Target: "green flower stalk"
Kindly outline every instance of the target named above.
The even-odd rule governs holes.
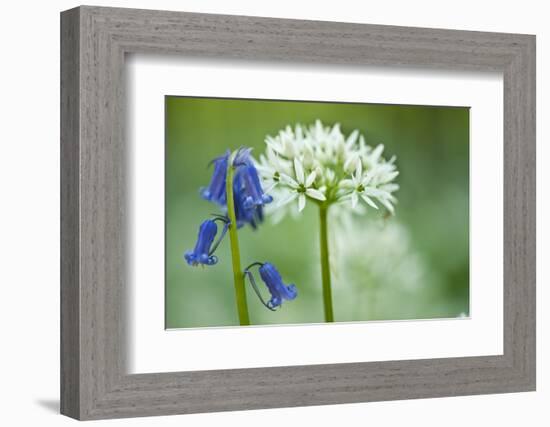
[[[241,269],[240,251],[238,239],[237,226],[237,221],[235,209],[234,194],[233,190],[235,166],[233,165],[235,154],[234,152],[229,159],[229,167],[227,167],[226,178],[227,209],[227,213],[229,220],[229,232],[232,260],[233,275],[238,316],[240,325],[250,325],[250,321],[245,287],[244,275]]]
[[[295,285],[284,285],[281,277],[273,264],[266,262],[253,262],[244,272],[242,268],[238,234],[238,228],[248,225],[255,230],[262,221],[264,206],[272,202],[274,198],[264,193],[259,176],[250,154],[251,149],[242,148],[232,153],[228,152],[212,161],[214,169],[209,185],[199,190],[202,198],[219,206],[222,212],[202,222],[194,249],[186,252],[183,256],[190,266],[213,266],[219,262],[215,252],[225,235],[229,232],[236,307],[240,325],[250,325],[250,321],[245,284],[245,278],[249,279],[257,295],[264,306],[273,312],[281,306],[283,300],[293,300],[298,295]],[[255,265],[261,265],[259,273],[271,296],[269,302],[265,302],[257,286],[252,273],[249,268]],[[217,222],[223,223],[223,229],[219,236]]]

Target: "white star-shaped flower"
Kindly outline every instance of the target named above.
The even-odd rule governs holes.
[[[261,154],[258,162],[256,162],[256,167],[267,184],[265,193],[269,193],[280,183],[281,175],[290,173],[292,169],[292,164],[290,161],[282,159],[275,151],[268,147],[267,147],[265,155]]]
[[[302,163],[300,159],[296,158],[294,160],[294,169],[295,179],[288,175],[281,175],[281,177],[290,188],[290,193],[286,199],[282,200],[279,206],[282,206],[293,201],[293,200],[298,199],[298,209],[300,212],[305,208],[306,202],[306,196],[320,201],[324,201],[327,199],[321,190],[312,187],[316,178],[316,171],[312,171],[306,178]]]
[[[378,207],[371,198],[370,196],[378,198],[378,199],[387,197],[386,196],[385,192],[369,185],[373,177],[373,172],[368,172],[363,175],[362,166],[362,162],[358,161],[355,172],[351,175],[351,179],[345,179],[340,182],[341,188],[352,190],[349,196],[351,202],[352,208],[355,208],[360,198],[364,200],[367,204],[376,209],[378,209]]]

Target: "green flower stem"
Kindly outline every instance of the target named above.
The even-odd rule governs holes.
[[[228,216],[230,221],[229,230],[230,243],[232,258],[232,263],[236,301],[239,320],[240,325],[250,325],[250,321],[247,304],[244,276],[241,267],[240,254],[237,229],[237,225],[233,193],[233,180],[234,170],[233,163],[234,155],[230,155],[226,178],[226,191]]]
[[[330,268],[328,241],[328,234],[327,217],[328,205],[322,203],[319,208],[320,238],[320,252],[321,262],[322,284],[324,308],[325,320],[327,322],[334,322],[332,299]]]

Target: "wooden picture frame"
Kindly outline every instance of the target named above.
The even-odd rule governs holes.
[[[82,6],[61,13],[61,413],[80,420],[299,406],[476,394],[535,390],[535,36],[525,35],[276,19]],[[126,53],[163,53],[204,57],[280,60],[323,64],[404,66],[456,70],[490,70],[504,73],[504,260],[503,355],[415,360],[148,374],[126,374],[125,286],[126,282],[126,189],[124,61]]]

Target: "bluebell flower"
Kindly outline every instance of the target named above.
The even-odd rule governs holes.
[[[224,232],[219,240],[214,245],[214,240],[216,236],[218,228],[214,220],[208,219],[203,222],[200,227],[196,244],[194,250],[188,251],[184,254],[185,259],[189,265],[195,266],[199,264],[208,265],[212,265],[216,264],[218,260],[217,256],[213,255],[213,253],[226,232]]]
[[[237,221],[237,227],[239,228],[247,224],[255,230],[263,220],[263,205],[251,203],[252,198],[246,190],[244,181],[245,174],[239,170],[234,179],[234,191],[235,213]]]
[[[251,156],[251,148],[247,148],[241,147],[235,154],[232,165],[235,169],[233,181],[233,187],[235,210],[238,229],[247,224],[255,229],[263,220],[263,206],[268,203],[272,202],[273,198],[269,195],[265,194],[262,188],[259,176]],[[205,199],[221,206],[224,213],[227,212],[226,177],[229,164],[230,152],[228,151],[223,155],[213,160],[214,166],[214,171],[209,186],[201,189],[201,196]]]
[[[215,159],[210,163],[214,163],[214,169],[209,186],[202,188],[200,192],[202,197],[207,200],[222,206],[225,206],[227,201],[226,192],[226,178],[228,163],[230,153],[228,149],[225,154]]]
[[[263,219],[262,206],[247,206],[246,203],[247,196],[242,192],[234,192],[235,209],[235,213],[237,222],[237,228],[240,228],[248,223],[253,229],[256,229]]]
[[[233,166],[237,168],[244,165],[253,165],[251,154],[252,148],[246,147],[240,147],[237,151],[234,158],[233,162]]]
[[[285,285],[283,282],[280,274],[273,264],[266,262],[261,265],[259,269],[260,276],[266,285],[271,295],[271,299],[267,303],[268,308],[274,309],[282,304],[283,300],[292,300],[296,298],[297,294],[297,290],[295,284]]]
[[[242,166],[239,171],[242,177],[242,183],[243,187],[241,191],[245,192],[244,205],[245,208],[251,208],[257,206],[262,206],[273,201],[273,197],[264,193],[260,181],[256,168],[251,164]]]

